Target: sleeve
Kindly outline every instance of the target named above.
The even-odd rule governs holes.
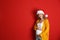
[[[38,20],[37,20],[34,26],[34,30],[38,29],[37,28],[37,24]]]
[[[34,29],[35,31],[37,28],[37,27],[35,22]]]
[[[45,34],[48,33],[49,33],[49,22],[47,18],[45,21],[45,28],[46,28],[44,32]]]

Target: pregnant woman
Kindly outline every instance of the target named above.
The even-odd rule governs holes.
[[[47,17],[49,16],[47,15],[45,15],[43,10],[38,10],[37,12],[37,16],[38,18],[34,26],[34,30],[36,31],[36,40],[49,40],[49,22]]]

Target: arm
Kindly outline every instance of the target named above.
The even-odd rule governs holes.
[[[36,32],[37,27],[36,23],[35,22],[34,29]]]
[[[37,22],[40,20],[37,20],[34,26],[34,29],[36,32],[37,28]]]

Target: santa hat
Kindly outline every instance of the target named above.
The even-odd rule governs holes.
[[[39,14],[43,14],[44,16],[45,12],[44,14],[43,10],[38,10],[37,12],[37,16]],[[46,17],[48,17],[47,13],[45,16]]]
[[[37,12],[37,16],[39,14],[43,14],[45,13],[41,10],[38,10]]]

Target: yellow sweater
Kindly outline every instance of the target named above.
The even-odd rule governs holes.
[[[40,35],[42,38],[42,40],[49,40],[49,23],[48,19],[44,19],[43,23],[44,21],[42,28],[42,33]],[[36,31],[37,27],[37,23],[41,22],[38,20],[37,20],[34,26],[34,30]]]

